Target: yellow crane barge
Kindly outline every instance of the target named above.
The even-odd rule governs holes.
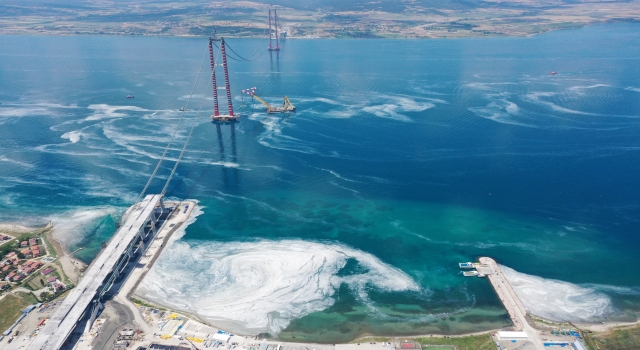
[[[287,96],[284,96],[284,99],[282,107],[274,107],[253,93],[252,97],[256,99],[264,105],[266,106],[266,112],[269,113],[275,113],[294,112],[296,111],[296,107],[290,101]]]

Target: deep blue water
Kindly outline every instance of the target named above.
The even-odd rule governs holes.
[[[208,121],[213,102],[206,99],[186,155],[167,193],[170,197],[198,199],[203,212],[175,245],[167,249],[148,285],[164,290],[147,293],[153,301],[189,299],[226,305],[230,313],[254,315],[254,319],[233,319],[228,327],[281,331],[280,337],[319,340],[346,340],[363,333],[394,334],[453,333],[506,325],[509,321],[486,281],[459,277],[456,263],[487,255],[523,274],[559,280],[567,292],[558,298],[568,311],[560,316],[593,315],[592,321],[606,316],[632,319],[638,310],[638,216],[640,188],[640,29],[637,25],[618,24],[555,32],[535,37],[440,40],[287,40],[279,54],[264,52],[265,40],[228,40],[229,46],[252,61],[229,61],[235,109],[244,115],[238,124],[216,126]],[[0,36],[0,219],[38,224],[54,219],[59,235],[68,246],[89,246],[82,257],[89,261],[114,230],[114,221],[137,198],[180,117],[179,108],[185,105],[207,49],[205,38]],[[256,86],[258,95],[277,105],[286,94],[299,109],[294,115],[265,115],[260,104],[243,98],[239,90]],[[207,86],[207,61],[170,157],[176,159]],[[166,162],[149,192],[160,192],[173,163]],[[325,276],[304,264],[309,255],[325,262]],[[238,290],[247,292],[245,304],[223,304]],[[252,307],[251,295],[260,295],[270,308]],[[291,290],[276,292],[282,286],[300,286],[309,301]],[[278,263],[301,272],[278,276]],[[538,311],[551,318],[558,305],[549,304]],[[191,310],[197,307],[183,303],[174,307]],[[550,294],[542,281],[535,288]]]

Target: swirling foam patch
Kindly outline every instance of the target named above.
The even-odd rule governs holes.
[[[255,334],[266,331],[277,333],[288,325],[292,320],[314,312],[323,310],[334,304],[333,294],[342,283],[347,283],[362,299],[370,287],[387,291],[399,291],[418,290],[419,286],[404,272],[383,262],[371,254],[339,244],[289,240],[278,241],[263,240],[254,242],[201,242],[193,245],[180,241],[168,246],[135,293],[144,298],[166,306],[194,314],[218,327],[243,334]],[[346,276],[336,276],[349,259],[355,259],[363,268],[359,273]]]
[[[548,279],[518,272],[501,264],[502,271],[527,310],[535,315],[557,321],[592,321],[604,318],[614,313],[609,297],[593,288],[585,287],[563,281]]]
[[[60,241],[66,247],[81,242],[88,232],[95,228],[105,217],[116,214],[118,209],[114,207],[104,207],[100,208],[80,208],[47,218],[54,223],[54,229],[53,236]]]

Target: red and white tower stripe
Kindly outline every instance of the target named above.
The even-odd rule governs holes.
[[[224,73],[225,79],[225,85],[228,102],[229,115],[232,117],[234,116],[233,111],[231,92],[227,65],[227,61],[225,49],[225,43],[224,38],[221,38],[221,51],[223,62]]]
[[[216,66],[213,48],[214,45],[213,42],[218,40],[211,38],[209,40],[209,47],[211,66],[211,70],[212,72],[211,77],[213,89],[214,107],[214,117],[219,117],[218,89],[215,71],[216,71]],[[226,94],[227,94],[228,104],[229,116],[233,117],[234,116],[230,86],[228,70],[226,53],[225,46],[225,42],[223,38],[219,39],[220,43],[220,50],[222,57],[222,64],[224,73]]]

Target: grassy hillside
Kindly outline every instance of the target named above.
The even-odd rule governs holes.
[[[635,350],[640,349],[640,326],[636,326],[631,328],[614,330],[608,333],[596,334],[587,334],[585,340],[590,350]]]

